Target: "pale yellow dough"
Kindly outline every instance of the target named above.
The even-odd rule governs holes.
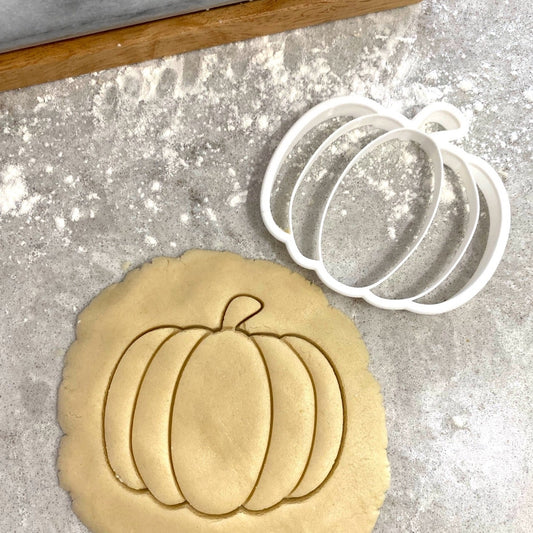
[[[74,511],[91,530],[98,533],[138,532],[143,533],[336,532],[348,533],[371,532],[389,484],[385,419],[379,386],[367,369],[368,355],[355,326],[345,315],[330,307],[322,292],[302,277],[274,263],[248,260],[231,253],[193,250],[178,258],[158,258],[127,275],[123,281],[104,290],[79,316],[76,340],[68,351],[58,403],[59,420],[65,435],[61,442],[58,463],[61,485],[72,495]]]

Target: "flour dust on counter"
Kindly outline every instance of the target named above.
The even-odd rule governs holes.
[[[503,179],[511,200],[512,226],[506,253],[492,280],[468,306],[438,317],[422,317],[377,309],[326,290],[327,300],[356,323],[370,354],[370,369],[381,385],[387,419],[391,487],[376,524],[375,533],[424,531],[482,533],[530,533],[531,523],[533,389],[531,385],[532,321],[533,297],[531,287],[533,196],[533,78],[533,22],[529,3],[518,0],[504,2],[427,0],[409,7],[128,66],[0,94],[0,291],[2,298],[0,329],[0,469],[2,481],[0,530],[12,532],[54,531],[88,533],[72,511],[69,496],[57,485],[56,450],[62,434],[56,419],[57,390],[62,378],[63,356],[72,339],[76,315],[106,286],[120,281],[126,272],[158,256],[177,257],[190,247],[232,251],[244,256],[278,262],[317,282],[313,274],[296,267],[284,248],[266,232],[259,210],[260,188],[269,158],[289,128],[303,113],[330,97],[352,94],[366,96],[411,118],[427,104],[442,100],[456,105],[470,120],[470,131],[460,147],[487,160]],[[412,209],[415,187],[409,176],[387,184],[362,170],[350,178],[377,201],[382,245],[396,246]],[[445,185],[434,245],[460,231],[464,213],[455,204],[464,194],[449,175],[452,191]],[[333,214],[340,229],[358,232],[357,206],[347,193]],[[346,258],[367,254],[348,239],[343,246]],[[418,280],[422,274],[414,266],[406,279]],[[482,216],[479,230],[486,231],[489,222]]]

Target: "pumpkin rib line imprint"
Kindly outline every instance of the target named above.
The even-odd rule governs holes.
[[[261,514],[275,509],[283,504],[288,504],[297,503],[305,500],[309,498],[321,489],[331,477],[339,464],[344,446],[347,427],[346,400],[344,388],[340,379],[338,370],[333,363],[329,355],[316,343],[311,339],[303,335],[293,333],[280,335],[271,332],[251,333],[241,327],[236,329],[252,337],[260,335],[275,338],[281,341],[291,349],[301,361],[304,367],[311,377],[311,382],[316,402],[317,398],[316,391],[316,387],[311,373],[302,358],[286,338],[293,337],[299,339],[308,343],[318,350],[326,360],[331,368],[337,383],[340,394],[342,407],[342,432],[340,440],[339,448],[331,468],[326,476],[319,485],[308,493],[300,496],[290,497],[291,493],[276,504],[266,509],[260,510],[253,510],[242,507],[226,514],[216,516],[230,516],[241,510],[248,513],[257,514]],[[317,419],[316,403],[315,404],[315,428],[313,434],[313,439],[308,461],[302,475],[292,491],[296,489],[306,473],[311,457],[315,442]],[[207,514],[196,511],[201,515],[212,516]]]
[[[164,325],[152,327],[144,331],[133,338],[121,354],[114,367],[105,392],[103,404],[102,419],[102,439],[104,455],[105,460],[111,472],[117,477],[108,456],[106,439],[105,434],[105,425],[106,409],[108,401],[108,396],[110,387],[117,370],[126,352],[142,337],[157,330],[166,329],[170,329],[179,330],[172,333],[160,343],[156,350],[157,351],[173,336],[181,332],[196,329],[205,329],[207,333],[216,331],[204,326],[198,325],[193,325],[182,328],[178,326],[164,324]],[[139,489],[134,488],[129,486],[119,478],[117,478],[127,490],[133,491],[135,493],[151,492],[146,487]],[[139,476],[142,480],[142,476],[138,473]],[[134,456],[132,455],[133,460],[135,460]],[[167,505],[161,502],[162,505]]]
[[[170,335],[159,345],[150,358],[145,368],[140,380],[137,390],[133,405],[133,415],[131,418],[130,423],[129,438],[130,450],[136,470],[140,477],[146,485],[142,475],[139,470],[133,450],[133,429],[134,417],[141,388],[144,381],[149,368],[152,362],[156,356],[160,351],[165,344],[173,337],[184,330],[180,329],[174,333]]]
[[[166,325],[156,326],[144,331],[133,338],[123,351],[113,369],[106,390],[103,403],[102,422],[102,438],[105,460],[113,474],[118,477],[109,459],[105,431],[105,422],[109,391],[118,368],[128,350],[140,339],[146,335],[154,331],[168,328],[169,329],[177,330],[172,333],[161,342],[150,359],[143,374],[135,395],[133,410],[134,413],[140,389],[145,376],[150,364],[161,347],[174,335],[183,331],[194,329],[202,329],[207,331],[206,336],[210,333],[214,333],[223,330],[223,321],[227,310],[231,303],[237,298],[241,296],[252,298],[260,304],[259,309],[247,316],[237,324],[237,326],[261,311],[265,304],[258,298],[245,294],[238,294],[229,300],[219,321],[220,327],[216,330],[200,325],[194,325],[184,328],[174,325]],[[130,421],[129,443],[130,454],[136,473],[141,481],[145,484],[137,466],[131,443],[131,439],[133,423],[133,415]],[[128,490],[139,492],[150,492],[146,486],[138,489],[127,485],[119,476],[118,478]]]
[[[308,343],[318,350],[325,358],[332,370],[336,380],[340,392],[342,408],[342,432],[338,451],[330,470],[321,483],[315,488],[305,495],[293,497],[289,495],[276,504],[266,509],[258,510],[254,510],[248,509],[242,506],[232,512],[214,516],[228,517],[233,515],[240,511],[253,514],[260,515],[275,509],[282,505],[289,504],[295,504],[308,499],[318,492],[329,480],[338,466],[344,446],[347,428],[346,399],[344,388],[340,379],[338,370],[333,363],[329,355],[316,343],[311,339],[303,335],[293,333],[280,335],[271,332],[251,333],[239,327],[238,330],[251,336],[259,335],[275,338],[283,342],[298,356],[307,372],[312,376],[307,366],[295,349],[290,344],[286,337],[293,337],[299,339]],[[313,433],[313,438],[312,447],[309,456],[310,461],[316,429],[317,413],[315,409],[315,430]],[[214,515],[203,513],[191,507],[196,514],[207,517],[213,517]],[[313,378],[311,380],[313,391],[317,391]],[[305,470],[304,472],[293,490],[295,490],[305,474]]]
[[[182,329],[174,325],[164,325],[151,328],[136,336],[127,346],[123,351],[114,367],[105,392],[102,415],[102,430],[104,457],[110,469],[117,478],[115,470],[111,464],[108,454],[105,432],[105,427],[106,411],[108,403],[108,398],[111,385],[122,360],[130,348],[141,338],[149,333],[159,330],[166,329],[170,329],[177,330],[165,337],[157,347],[153,355],[173,336]],[[142,477],[138,471],[131,447],[131,426],[133,419],[133,415],[130,424],[130,453],[134,467],[141,481]],[[147,488],[136,489],[127,485],[119,478],[123,485],[130,490],[137,492],[149,492]],[[138,393],[141,383],[139,383],[134,402],[135,406]]]
[[[294,499],[290,496],[298,487],[305,476],[308,469],[315,446],[315,442],[317,431],[318,415],[317,417],[318,398],[315,384],[311,372],[301,357],[291,345],[282,338],[278,338],[298,357],[306,371],[310,377],[315,405],[314,416],[314,425],[310,449],[308,455],[303,471],[295,484],[286,496],[286,499]],[[306,494],[302,497],[308,496]]]
[[[322,348],[311,339],[305,336],[297,334],[286,334],[278,338],[290,346],[290,344],[286,337],[294,337],[305,341],[316,348],[323,356],[327,361],[333,372],[337,382],[341,398],[342,408],[342,432],[338,451],[335,459],[328,473],[322,482],[313,490],[308,494],[304,496],[290,498],[295,502],[308,498],[320,490],[329,480],[338,466],[344,448],[347,429],[347,411],[345,391],[338,371],[330,357]]]
[[[213,333],[213,330],[206,332],[194,345],[184,361],[179,372],[173,389],[170,410],[170,415],[168,427],[168,450],[172,473],[178,489],[186,501],[176,506],[184,505],[188,503],[182,490],[175,470],[172,452],[172,444],[171,440],[172,432],[173,419],[176,397],[180,381],[188,362],[202,342],[206,338]]]
[[[122,352],[114,366],[105,391],[104,396],[102,412],[102,440],[105,460],[108,465],[110,470],[114,472],[110,464],[107,452],[107,449],[105,433],[105,412],[107,404],[109,389],[121,360],[130,347],[139,339],[146,334],[162,328],[175,328],[175,325],[166,325],[162,326],[157,326],[144,331],[133,338]],[[138,490],[125,486],[129,489],[136,491]],[[141,489],[141,491],[146,491],[146,489]]]
[[[274,404],[273,400],[274,398],[270,374],[263,351],[254,338],[248,332],[238,329],[237,330],[238,325],[233,328],[237,331],[241,331],[250,337],[261,357],[265,370],[268,382],[270,397],[270,414],[269,435],[262,463],[255,483],[249,495],[241,505],[240,508],[245,508],[246,504],[250,501],[256,490],[259,485],[267,460],[268,454],[269,453],[272,439],[274,415]],[[249,318],[247,318],[239,323],[241,324]],[[263,309],[263,304],[261,308],[256,314]]]
[[[186,341],[186,353],[193,351],[200,342],[212,332],[206,328],[193,328],[184,328],[180,331],[166,339],[163,344],[151,358],[147,365],[138,390],[135,407],[132,419],[132,430],[131,434],[132,450],[136,463],[138,453],[139,458],[148,461],[153,460],[153,453],[146,454],[146,450],[142,446],[140,450],[138,444],[138,439],[134,437],[135,428],[141,426],[146,426],[146,408],[145,403],[151,399],[161,402],[163,398],[158,398],[157,391],[161,389],[160,377],[158,381],[157,390],[152,390],[147,399],[145,387],[150,391],[150,387],[154,387],[153,379],[152,375],[156,364],[166,357],[168,358],[168,348],[173,346],[173,339]],[[163,486],[152,478],[149,483],[146,483],[148,489],[154,498],[161,502],[171,506],[177,506],[185,503],[185,499],[182,493],[176,478],[173,467],[170,454],[169,452],[167,468],[163,467],[170,478],[171,484],[163,484]],[[167,434],[165,445],[168,453],[170,439],[169,435],[170,431],[170,424],[172,412],[172,400],[173,396],[169,394],[167,397],[170,401],[168,413],[168,418],[164,424],[166,428]],[[162,488],[164,494],[172,484],[173,497],[178,496],[181,501],[167,504],[161,500],[161,490]],[[174,349],[171,353],[173,360],[179,362],[178,352]],[[143,394],[142,401],[138,410],[138,404],[141,394]],[[171,387],[173,391],[176,383],[171,381]],[[188,334],[195,334],[192,338],[187,340]],[[160,403],[157,407],[159,409],[163,408],[163,404]],[[149,376],[151,382],[145,383]],[[167,497],[169,493],[163,495],[163,499]],[[183,334],[178,339],[177,334]],[[172,376],[167,375],[172,381]],[[164,425],[160,421],[161,428]],[[146,466],[142,468],[146,472]],[[199,334],[201,338],[196,338]]]
[[[185,327],[173,325],[158,326],[145,331],[134,338],[122,353],[114,367],[109,380],[104,399],[103,414],[102,418],[103,428],[102,432],[105,458],[110,469],[125,487],[137,493],[149,492],[155,501],[164,507],[175,509],[186,505],[191,511],[198,515],[213,518],[221,518],[241,512],[253,514],[262,514],[276,508],[284,503],[295,503],[307,499],[317,492],[330,478],[337,467],[343,450],[346,431],[346,409],[345,392],[337,371],[330,358],[319,345],[305,336],[290,333],[282,335],[266,332],[260,332],[252,333],[245,328],[245,322],[262,311],[265,304],[257,297],[246,294],[239,294],[230,298],[224,309],[220,320],[218,329],[212,329],[202,325],[196,325]],[[248,383],[254,383],[254,379],[264,380],[263,372],[257,373],[262,366],[266,379],[264,393],[269,392],[269,416],[266,409],[267,403],[263,400],[259,401],[260,396],[256,396],[259,403],[254,404],[256,408],[260,409],[257,414],[261,412],[268,417],[270,427],[256,430],[254,441],[250,441],[248,450],[253,452],[251,459],[258,452],[263,454],[261,462],[253,460],[249,465],[245,462],[241,466],[252,468],[251,475],[255,476],[256,468],[260,465],[252,487],[247,497],[235,508],[228,512],[204,512],[194,507],[185,496],[180,486],[179,478],[176,468],[172,451],[173,445],[173,427],[180,384],[186,368],[199,347],[207,338],[220,333],[224,335],[230,334],[230,331],[241,334],[252,343],[261,360],[261,366],[255,363],[252,380]],[[184,358],[174,383],[170,403],[169,418],[167,428],[168,432],[167,447],[168,458],[170,462],[170,471],[177,489],[185,501],[174,504],[169,504],[159,500],[147,487],[140,489],[130,487],[115,473],[108,455],[105,427],[106,412],[108,405],[109,393],[121,362],[125,355],[135,342],[148,333],[165,328],[173,330],[171,334],[167,335],[157,346],[152,354],[146,354],[149,358],[142,371],[138,386],[135,390],[132,413],[129,422],[129,449],[134,466],[141,481],[146,485],[138,467],[133,448],[133,431],[135,414],[138,406],[140,392],[149,370],[156,357],[161,351],[164,345],[177,335],[195,329],[205,333],[196,341],[191,349],[185,344]],[[269,506],[265,501],[278,499],[280,492],[284,494],[286,489],[279,485],[277,496],[275,488],[271,490],[268,480],[264,486],[266,491],[261,494],[253,505],[267,505],[261,509],[247,509],[246,504],[252,499],[260,484],[271,451],[283,449],[283,437],[279,441],[279,435],[284,435],[283,431],[279,433],[277,442],[282,442],[282,449],[278,444],[276,448],[272,448],[272,442],[274,427],[275,408],[274,403],[274,391],[271,373],[264,350],[257,339],[262,336],[279,340],[297,359],[303,370],[297,370],[295,366],[290,366],[293,370],[286,374],[291,379],[297,379],[293,383],[305,388],[301,390],[302,405],[313,401],[313,413],[309,413],[309,423],[302,420],[303,428],[308,424],[306,429],[302,429],[300,435],[304,435],[312,429],[310,443],[307,455],[301,455],[299,459],[306,461],[302,471],[293,487],[276,503]],[[320,453],[327,454],[315,457],[316,465],[306,484],[312,487],[314,483],[318,483],[310,491],[296,496],[290,495],[297,490],[308,472],[314,454],[317,450],[317,430],[319,423],[319,405],[325,406],[327,397],[332,402],[330,411],[335,417],[340,414],[339,423],[336,431],[328,436],[323,428],[321,435],[325,435],[321,441]],[[326,371],[334,377],[319,387],[327,392],[320,403],[319,392],[314,376],[321,364],[323,368],[329,367],[331,371]],[[272,369],[278,375],[283,363],[283,359],[271,359],[275,357],[282,357],[282,352],[271,351],[269,347],[268,351],[270,364],[277,360]],[[224,505],[228,506],[234,496],[229,496],[229,499],[218,501],[215,505],[215,509],[222,510]],[[290,338],[297,339],[309,345],[306,349],[293,346],[290,342]],[[195,504],[206,509],[205,504],[199,504],[206,495],[198,492],[199,501],[195,495]],[[309,384],[305,385],[297,378],[304,374],[309,380]],[[192,484],[186,492],[192,497],[196,490]],[[273,461],[272,465],[281,464],[275,459],[282,456],[272,455]],[[315,370],[309,368],[308,358],[318,361],[311,365]],[[335,457],[330,466],[329,462],[331,453],[335,453]],[[246,485],[235,485],[237,491],[243,491],[237,487],[246,487]],[[292,485],[294,477],[285,479]],[[275,472],[278,467],[274,466],[268,472]],[[312,348],[316,350],[316,354],[308,350]],[[260,444],[266,437],[266,445]],[[246,361],[248,352],[245,352],[244,356]],[[309,437],[305,437],[305,443],[309,441]],[[340,430],[340,437],[335,436]],[[298,475],[300,467],[296,466]],[[286,422],[282,422],[281,430]],[[278,396],[280,401],[284,396]],[[130,358],[137,355],[132,353]],[[144,357],[139,363],[143,364]],[[282,421],[287,418],[282,416]],[[302,354],[297,350],[303,350]],[[282,382],[276,382],[280,386]],[[265,431],[269,431],[267,437]],[[235,496],[240,500],[241,496]],[[150,345],[145,349],[150,349]],[[279,352],[279,356],[274,355]],[[264,419],[260,418],[257,422]]]

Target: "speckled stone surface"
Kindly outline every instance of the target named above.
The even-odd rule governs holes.
[[[411,116],[427,103],[444,99],[460,107],[471,118],[471,130],[461,146],[492,163],[503,177],[511,199],[512,227],[506,254],[492,281],[473,302],[444,316],[425,317],[403,312],[386,312],[326,291],[329,301],[355,319],[370,352],[372,370],[382,386],[387,417],[392,483],[376,527],[376,532],[529,532],[533,521],[532,223],[533,14],[529,2],[480,0],[466,2],[429,0],[408,8],[335,23],[0,94],[0,255],[1,259],[0,384],[0,532],[86,532],[71,510],[69,496],[57,486],[56,455],[61,432],[56,419],[56,400],[65,351],[73,340],[76,315],[102,288],[121,279],[125,271],[161,254],[175,256],[192,247],[228,250],[293,266],[287,252],[264,230],[258,207],[261,179],[273,149],[291,123],[308,108],[326,98],[352,92],[367,96]],[[299,270],[312,281],[313,274]]]

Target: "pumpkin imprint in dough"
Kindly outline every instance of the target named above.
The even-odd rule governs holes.
[[[58,400],[58,417],[63,433],[57,460],[60,485],[71,494],[73,511],[93,533],[263,533],[268,532],[307,533],[342,532],[371,533],[390,481],[385,418],[380,387],[368,369],[368,352],[352,319],[331,306],[321,290],[300,275],[270,261],[246,259],[230,252],[191,250],[179,258],[158,257],[127,274],[123,280],[102,290],[77,318],[76,337],[66,356]]]
[[[338,461],[344,434],[344,404],[340,381],[328,357],[314,342],[296,334],[248,333],[243,323],[263,310],[263,303],[252,295],[238,295],[230,299],[223,313],[219,328],[215,330],[202,326],[166,325],[148,330],[134,338],[116,364],[109,382],[104,403],[103,434],[108,464],[119,481],[131,489],[148,491],[159,502],[168,506],[190,505],[195,511],[209,515],[226,515],[241,508],[247,511],[265,511],[287,500],[309,497],[325,483]]]

